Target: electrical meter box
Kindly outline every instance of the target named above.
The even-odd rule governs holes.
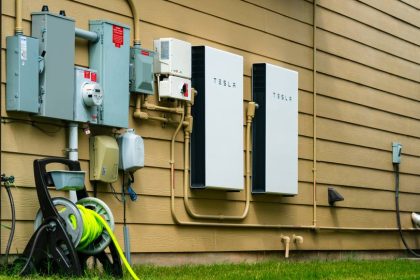
[[[152,51],[140,48],[141,47],[132,47],[130,50],[130,91],[136,93],[141,93],[150,95],[154,95],[154,75],[153,71],[154,63],[154,59],[155,53]]]
[[[32,36],[39,39],[39,55],[44,58],[43,63],[44,66],[40,75],[40,83],[39,98],[40,106],[39,115],[41,116],[66,120],[73,120],[74,97],[74,69],[75,47],[75,24],[74,20],[68,17],[46,12],[32,13]]]
[[[129,71],[130,49],[130,30],[128,26],[110,21],[98,20],[89,21],[90,31],[98,33],[101,37],[97,43],[91,43],[89,49],[89,67],[98,71],[98,82],[101,86],[104,92],[103,101],[99,107],[98,124],[116,127],[128,127],[129,105]]]
[[[99,181],[111,183],[117,181],[118,177],[119,152],[119,148],[117,142],[113,137],[107,136],[95,136],[90,138],[90,180],[95,181]]]
[[[161,38],[154,41],[154,47],[157,54],[155,61],[155,67],[154,69],[155,73],[166,75],[173,75],[189,79],[191,79],[191,44],[187,42],[172,38]]]
[[[253,100],[260,106],[254,119],[253,136],[253,162],[252,189],[253,193],[266,193],[290,195],[296,195],[298,192],[298,73],[281,67],[265,63],[253,65],[252,74],[252,82]]]
[[[103,93],[101,87],[97,82],[97,72],[93,70],[86,68],[79,67],[75,67],[75,83],[74,106],[74,121],[81,122],[86,122],[96,124],[97,122],[98,110],[98,106],[102,105]]]
[[[191,101],[191,80],[174,76],[166,76],[168,77],[163,77],[158,81],[159,85],[159,98],[170,98]]]
[[[243,108],[243,57],[232,53],[205,46],[192,47],[192,86],[198,91],[192,111],[194,119],[194,126],[191,141],[191,180],[193,188],[206,188],[240,190],[244,189],[244,181]]]
[[[123,134],[118,137],[118,142],[120,154],[119,163],[119,168],[127,172],[133,172],[143,167],[144,167],[144,142],[141,136],[135,134],[134,129],[127,129],[126,133]]]
[[[39,105],[38,99],[39,87],[39,54],[39,41],[38,39],[21,35],[7,37],[6,42],[7,49],[6,60],[7,62],[6,77],[6,111],[18,111],[32,113],[38,113]]]

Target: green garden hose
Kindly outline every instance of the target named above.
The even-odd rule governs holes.
[[[81,205],[76,205],[81,213],[83,221],[83,233],[80,241],[77,247],[78,250],[84,249],[90,244],[96,240],[102,233],[104,229],[107,231],[119,254],[126,268],[134,279],[139,280],[138,276],[135,273],[128,262],[116,238],[108,224],[98,213]],[[70,216],[70,219],[74,228],[78,227],[77,226],[75,216]]]

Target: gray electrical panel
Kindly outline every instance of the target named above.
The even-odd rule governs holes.
[[[98,82],[104,91],[103,102],[99,107],[98,124],[116,127],[128,128],[129,102],[129,70],[130,48],[130,30],[128,26],[110,21],[98,20],[90,21],[90,31],[98,33],[101,37],[98,43],[90,44],[89,53],[89,67],[98,70]]]
[[[74,70],[75,44],[75,23],[73,19],[63,16],[46,12],[32,13],[32,36],[40,39],[39,50],[39,54],[44,57],[44,68],[40,75],[40,87],[39,98],[40,106],[39,115],[58,119],[73,120]]]
[[[130,92],[142,93],[151,95],[154,94],[154,76],[153,69],[155,52],[137,47],[134,47],[130,49]]]
[[[38,113],[39,71],[38,51],[39,47],[39,41],[38,39],[21,35],[7,37],[6,41],[7,49],[7,57],[6,55],[7,65],[6,108],[7,111],[19,111],[33,113]]]

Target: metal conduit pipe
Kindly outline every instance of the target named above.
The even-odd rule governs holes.
[[[95,43],[99,41],[99,36],[96,32],[88,31],[83,29],[77,28],[75,28],[75,36],[80,38],[85,39],[91,42],[91,43]]]
[[[133,0],[127,0],[127,2],[131,10],[133,16],[133,20],[134,38],[133,43],[135,47],[141,45],[140,36],[140,19],[137,11],[134,4]]]
[[[317,0],[314,0],[313,3],[313,171],[313,220],[312,224],[315,228],[317,224],[317,69],[316,65],[317,63],[316,58],[317,46],[317,33],[316,31],[317,27],[316,12]]]
[[[135,110],[133,114],[134,119],[135,118],[144,119],[148,119],[149,117],[148,113],[142,112],[141,109],[141,97],[139,94],[136,99],[136,103]]]
[[[315,227],[312,225],[307,226],[301,225],[256,224],[231,223],[223,222],[193,222],[180,220],[176,213],[175,206],[175,174],[174,169],[175,159],[174,154],[175,140],[184,122],[185,115],[182,114],[177,127],[171,139],[170,171],[170,199],[171,215],[176,224],[188,226],[218,227],[226,227],[249,228],[276,229],[295,229],[299,230],[303,229],[312,230],[321,230],[344,231],[364,231],[368,232],[387,231],[385,232],[394,231],[398,231],[398,228],[374,228],[352,227],[335,227],[319,226]],[[420,228],[404,228],[401,230],[408,231],[420,231]],[[184,193],[183,196],[187,196],[187,193]]]
[[[23,34],[22,21],[22,0],[15,0],[15,34],[18,35]]]
[[[230,220],[242,220],[246,218],[248,214],[250,206],[250,202],[251,198],[250,191],[251,172],[250,167],[250,152],[251,132],[251,128],[252,120],[255,114],[255,102],[249,102],[247,111],[246,132],[246,137],[245,141],[246,149],[245,159],[246,171],[246,179],[244,191],[246,196],[244,209],[241,215],[236,216],[216,215],[210,215],[198,214],[194,212],[189,203],[188,189],[189,187],[189,172],[190,168],[189,164],[190,154],[189,156],[190,146],[190,135],[191,131],[185,128],[184,151],[184,194],[183,198],[186,211],[192,218],[207,219]],[[192,120],[191,113],[191,104],[187,103],[187,109],[186,118]]]
[[[147,101],[141,106],[145,109],[153,111],[168,112],[166,113],[182,114],[184,111],[184,109],[179,107],[166,107],[160,106],[150,103],[147,102]]]
[[[156,116],[152,116],[145,112],[141,111],[141,98],[139,95],[138,98],[136,100],[136,107],[134,112],[133,115],[134,118],[146,120],[152,120],[159,121],[165,124],[178,124],[179,122],[170,118],[160,117]],[[185,127],[189,125],[189,122],[184,121],[183,124]],[[170,109],[175,109],[173,108],[167,108]],[[181,108],[177,108],[180,110],[181,110]]]
[[[290,244],[290,240],[291,240],[289,236],[285,236],[281,235],[281,240],[285,245],[285,258],[289,258]]]
[[[73,122],[69,122],[69,144],[68,153],[69,159],[74,161],[78,161],[78,123]],[[69,198],[73,203],[77,202],[77,198],[76,191],[69,191]]]

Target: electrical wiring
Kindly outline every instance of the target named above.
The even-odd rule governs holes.
[[[420,258],[420,254],[411,249],[408,245],[403,234],[401,225],[401,221],[399,203],[399,187],[400,189],[399,182],[400,182],[399,177],[400,174],[399,169],[399,164],[394,164],[395,184],[395,195],[396,215],[397,225],[401,239],[405,247],[411,254],[417,258]]]
[[[15,206],[13,196],[10,188],[11,186],[14,182],[14,176],[5,177],[5,173],[1,175],[1,181],[5,183],[4,184],[8,196],[11,209],[11,217],[12,221],[10,229],[10,232],[8,240],[6,247],[5,256],[5,263],[7,266],[11,247],[13,240],[15,231],[16,221],[16,217]]]
[[[54,130],[48,130],[41,126],[41,124],[31,120],[16,119],[8,118],[4,118],[4,116],[1,120],[2,124],[20,123],[24,124],[29,125],[39,130],[48,136],[52,137],[53,136],[62,130],[63,127],[59,125],[48,123],[42,123],[42,125],[49,126],[53,126],[57,128]]]
[[[30,250],[30,252],[26,261],[26,262],[21,270],[20,274],[22,274],[28,267],[31,263],[31,261],[35,251],[37,242],[44,230],[45,230],[50,226],[48,225],[42,225],[37,232],[33,240],[33,244]]]
[[[123,200],[118,197],[118,194],[115,189],[111,183],[109,183],[109,185],[111,189],[113,195],[115,199],[116,199],[120,202],[123,202]]]
[[[16,221],[16,217],[14,201],[13,196],[11,192],[10,187],[8,184],[5,184],[5,185],[9,200],[11,209],[11,214],[12,222],[9,236],[8,241],[6,246],[5,257],[5,261],[6,265],[8,264],[8,260],[12,243],[13,241],[15,231]]]

